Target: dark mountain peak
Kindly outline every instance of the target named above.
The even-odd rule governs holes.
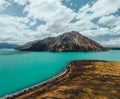
[[[71,32],[67,32],[59,36],[65,36],[63,37],[68,36],[72,36],[70,37],[75,36],[79,36],[77,35],[81,36],[82,35],[78,32],[74,31],[69,31]]]
[[[70,52],[71,51],[75,52],[80,51],[78,52],[82,51],[80,52],[95,51],[103,51],[107,50],[107,49],[101,46],[101,45],[94,41],[84,36],[78,32],[74,31],[70,31],[72,32],[67,32],[56,37],[49,37],[42,40],[40,40],[28,43],[24,45],[19,48],[18,49],[18,50],[29,51],[52,51],[57,52],[57,51],[61,52],[68,51]]]
[[[81,40],[84,36],[78,32],[74,31],[70,31],[72,32],[67,32],[63,34],[58,36],[61,40],[66,41],[66,39],[69,40],[74,41],[78,41],[79,40],[80,42],[80,38]]]

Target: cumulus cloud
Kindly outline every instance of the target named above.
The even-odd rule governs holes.
[[[21,5],[25,5],[29,0],[15,0],[13,1]]]
[[[10,5],[10,3],[4,0],[0,0],[0,12],[4,10],[4,9]]]
[[[45,33],[42,35],[48,34],[49,37],[49,35],[53,36],[55,35],[51,35],[56,33],[58,33],[56,34],[62,33],[69,30],[67,30],[67,29],[71,20],[73,20],[77,13],[76,13],[72,10],[68,8],[62,4],[61,0],[53,0],[47,1],[49,0],[39,1],[39,0],[35,2],[33,1],[35,0],[30,0],[30,4],[25,7],[24,12],[27,12],[28,13],[27,17],[29,18],[33,18],[34,20],[38,19],[36,20],[41,20],[47,22],[47,24],[38,26],[37,29],[39,31],[42,33]]]
[[[91,12],[93,12],[92,17],[100,17],[106,15],[110,15],[111,13],[115,13],[120,7],[120,0],[97,0],[97,1],[90,9]]]
[[[115,34],[114,35],[120,34],[120,16],[111,15],[109,16],[104,16],[99,19],[98,23],[104,25],[108,26],[110,31],[109,34],[113,34],[111,35]]]
[[[83,24],[87,27],[84,27],[84,30],[81,30],[81,34],[82,33],[88,36],[93,36],[93,37],[101,35],[110,34],[108,35],[113,35],[120,34],[119,32],[120,28],[120,17],[116,15],[113,14],[118,11],[120,7],[120,1],[118,0],[98,0],[95,2],[91,5],[92,4],[87,4],[81,8],[79,10],[76,18],[80,21],[78,21],[79,25],[83,20]],[[96,20],[96,23],[94,23],[91,21],[95,19],[97,18],[100,20]],[[91,26],[91,28],[85,28],[88,27]],[[91,23],[94,25],[89,24]]]
[[[112,38],[107,41],[105,41],[101,42],[102,45],[110,47],[120,47],[120,37],[116,38]]]
[[[4,11],[0,16],[0,41],[7,42],[11,42],[21,44],[32,40],[41,39],[50,36],[56,36],[62,33],[70,31],[77,31],[83,34],[84,35],[94,37],[104,35],[116,35],[120,34],[120,16],[119,16],[115,14],[120,8],[120,0],[98,0],[91,3],[88,3],[79,8],[78,12],[74,12],[74,8],[72,9],[71,9],[66,6],[62,4],[62,0],[1,0],[0,5],[0,11],[2,11],[5,9],[9,6],[14,6],[13,2],[17,3],[19,7],[23,7],[23,14],[25,14],[23,17],[11,16],[7,14],[4,14]],[[75,4],[70,0],[65,0],[68,2],[66,3],[70,3]],[[112,40],[108,41],[112,43]],[[42,21],[43,22],[45,23],[43,25]],[[95,20],[95,22],[92,21]]]
[[[116,26],[120,24],[120,17],[119,16],[111,15],[109,16],[105,16],[101,17],[99,21],[98,22],[98,23],[108,26],[112,26],[110,27]]]
[[[83,34],[88,36],[93,37],[104,35],[111,33],[109,32],[111,31],[107,28],[98,28],[95,30],[88,30],[82,31]]]
[[[1,29],[0,34],[0,40],[1,42],[16,43],[20,44],[30,40],[31,39],[33,39],[34,35],[33,36],[33,31],[29,29],[29,26],[27,24],[29,20],[25,18],[19,17],[15,17],[7,15],[0,15],[0,31]]]
[[[61,0],[48,0],[50,1],[46,0],[35,0],[37,1],[33,0],[30,0],[29,4],[30,2],[30,4],[25,7],[24,12],[27,12],[28,13],[27,17],[31,17],[30,18],[42,20],[47,22],[51,22],[59,20],[61,21],[62,20],[63,22],[67,22],[71,20],[75,15],[75,13],[70,9],[63,5],[62,6]]]

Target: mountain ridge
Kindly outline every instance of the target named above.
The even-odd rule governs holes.
[[[56,37],[49,37],[42,40],[39,40],[27,43],[24,45],[18,48],[17,49],[17,50],[26,51],[43,51],[58,52],[82,52],[97,51],[105,51],[109,49],[103,47],[98,43],[90,39],[89,38],[84,36],[78,32],[74,31],[70,31],[72,32],[68,32],[60,35]]]

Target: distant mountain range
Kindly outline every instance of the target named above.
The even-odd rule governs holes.
[[[106,47],[113,50],[120,50],[120,47]]]
[[[14,48],[14,49],[20,46],[16,44],[3,43],[0,43],[0,48]]]
[[[75,31],[70,31],[72,32],[68,32],[63,34],[56,37],[49,37],[42,40],[38,40],[36,41],[30,42],[18,48],[17,49],[17,50],[24,51],[43,51],[58,52],[82,52],[97,51],[105,51],[109,49],[105,48],[98,43],[92,40],[87,37],[86,37],[79,33]]]

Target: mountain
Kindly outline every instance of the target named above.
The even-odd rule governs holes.
[[[17,49],[17,50],[26,51],[43,51],[58,52],[81,52],[96,51],[105,51],[109,49],[103,47],[99,44],[96,42],[92,40],[87,37],[86,37],[79,33],[74,31],[70,31],[72,32],[68,32],[63,34],[56,37],[49,37],[42,40],[38,40],[36,41],[30,42],[18,48]]]
[[[112,50],[120,50],[120,47],[106,47]]]
[[[16,44],[14,44],[4,43],[0,43],[0,48],[16,48],[20,46]]]

